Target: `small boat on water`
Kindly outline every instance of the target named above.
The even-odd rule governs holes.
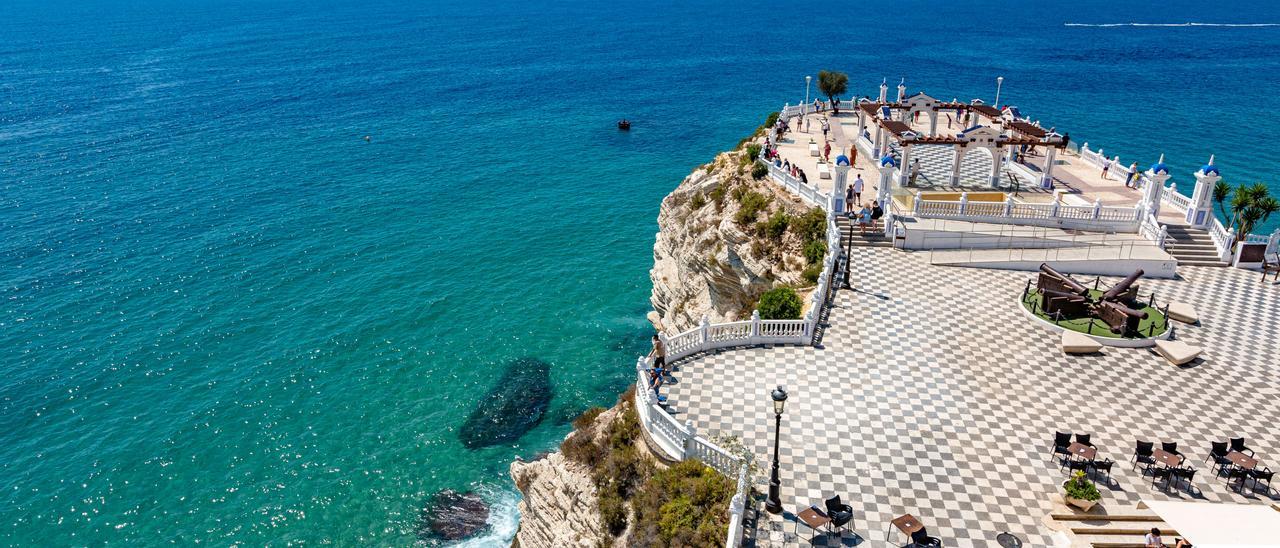
[[[631,121],[624,119],[617,122],[617,126],[619,130],[623,130],[625,131],[631,129]]]

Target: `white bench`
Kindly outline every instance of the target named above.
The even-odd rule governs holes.
[[[1080,333],[1069,330],[1064,330],[1062,334],[1061,341],[1062,351],[1066,354],[1090,354],[1100,352],[1104,346],[1092,338]]]
[[[826,163],[819,163],[817,166],[819,177],[821,179],[831,179],[832,175],[830,165]]]
[[[1199,347],[1190,345],[1181,341],[1171,340],[1157,340],[1155,343],[1155,350],[1170,363],[1174,365],[1183,365],[1197,358],[1204,351]]]
[[[813,157],[820,157],[820,150],[817,144],[812,141],[809,145],[809,155]]]

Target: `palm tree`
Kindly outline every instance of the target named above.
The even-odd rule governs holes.
[[[834,71],[821,70],[818,74],[818,86],[820,91],[827,96],[833,107],[833,112],[838,115],[838,110],[835,106],[835,97],[843,94],[847,91],[848,77],[846,73]]]
[[[1229,184],[1224,181],[1219,180],[1214,186],[1212,200],[1216,202],[1224,219],[1229,219],[1230,217],[1226,209],[1225,204],[1231,193],[1231,188]]]

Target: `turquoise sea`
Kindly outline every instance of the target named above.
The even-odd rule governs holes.
[[[304,544],[412,545],[423,500],[442,488],[479,490],[494,506],[493,528],[474,545],[501,545],[514,529],[514,490],[505,472],[511,459],[552,449],[569,429],[567,420],[589,405],[608,405],[630,381],[634,356],[646,348],[651,249],[659,200],[689,171],[752,130],[770,110],[804,99],[804,76],[825,67],[849,71],[854,93],[874,94],[882,76],[943,98],[994,98],[996,75],[1005,76],[1002,100],[1104,150],[1148,164],[1163,151],[1180,184],[1213,152],[1227,181],[1277,181],[1272,102],[1280,90],[1280,28],[1272,26],[1069,26],[1064,23],[1280,23],[1280,10],[1269,3],[1090,1],[1048,6],[1018,2],[855,4],[695,2],[644,3],[234,0],[10,0],[0,5],[0,545]],[[516,443],[471,450],[459,443],[458,428],[512,360],[528,356],[550,362],[555,396],[544,421]],[[635,121],[630,134],[613,128],[621,116]]]

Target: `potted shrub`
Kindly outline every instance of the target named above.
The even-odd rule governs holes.
[[[1086,478],[1086,474],[1082,471],[1075,471],[1072,478],[1063,483],[1065,500],[1069,505],[1074,506],[1086,512],[1096,505],[1101,498],[1101,494],[1093,483]]]

